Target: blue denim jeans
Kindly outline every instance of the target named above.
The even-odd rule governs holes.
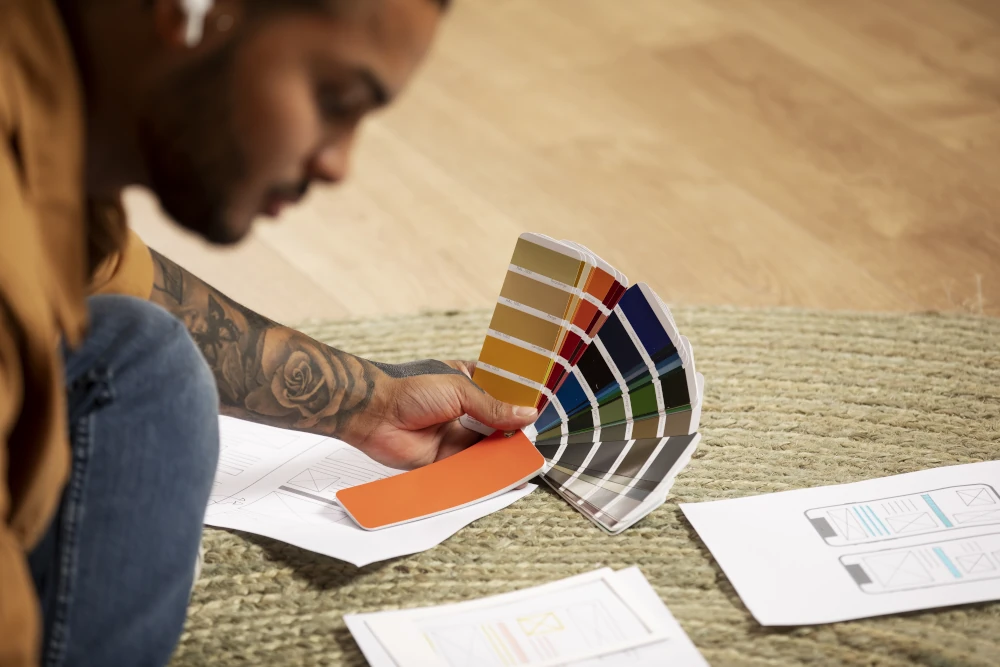
[[[204,516],[218,457],[218,397],[212,373],[182,324],[162,308],[138,298],[100,295],[89,300],[91,328],[82,346],[65,354],[70,436],[72,448],[71,473],[56,516],[43,539],[28,557],[42,608],[44,623],[43,666],[166,665],[181,634],[197,561]]]

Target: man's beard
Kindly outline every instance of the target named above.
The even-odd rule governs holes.
[[[229,219],[229,208],[234,189],[244,176],[245,162],[232,125],[231,70],[235,48],[231,44],[205,60],[173,76],[151,95],[141,117],[138,135],[150,186],[166,213],[182,226],[217,244],[233,244],[243,237],[248,226]]]

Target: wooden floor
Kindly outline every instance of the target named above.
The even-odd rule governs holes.
[[[170,229],[141,192],[130,197],[133,223],[147,242],[251,307],[282,321],[492,305],[516,238],[521,231],[536,231],[586,244],[637,281],[646,281],[670,304],[780,305],[863,310],[946,310],[1000,315],[1000,2],[990,0],[457,0],[432,59],[398,106],[365,127],[349,185],[316,193],[277,224],[262,224],[252,239],[235,251],[212,251]]]

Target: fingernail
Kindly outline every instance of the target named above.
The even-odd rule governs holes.
[[[513,411],[514,417],[523,418],[533,417],[537,415],[537,411],[534,407],[520,406],[514,406]]]

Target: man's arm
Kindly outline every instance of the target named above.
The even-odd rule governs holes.
[[[381,373],[372,363],[318,342],[305,335],[276,323],[238,304],[162,255],[151,250],[154,263],[154,286],[152,299],[182,320],[212,369],[218,386],[221,413],[275,426],[319,433],[343,438],[354,416],[369,407],[374,392],[376,376]]]
[[[358,447],[377,460],[395,467],[415,467],[454,453],[477,438],[453,421],[465,413],[495,428],[518,429],[534,421],[534,410],[515,409],[488,396],[472,383],[467,375],[438,360],[392,365],[371,362],[323,344],[241,306],[162,255],[150,249],[154,265],[153,301],[180,317],[209,364],[217,382],[222,414],[270,425],[336,437]]]

